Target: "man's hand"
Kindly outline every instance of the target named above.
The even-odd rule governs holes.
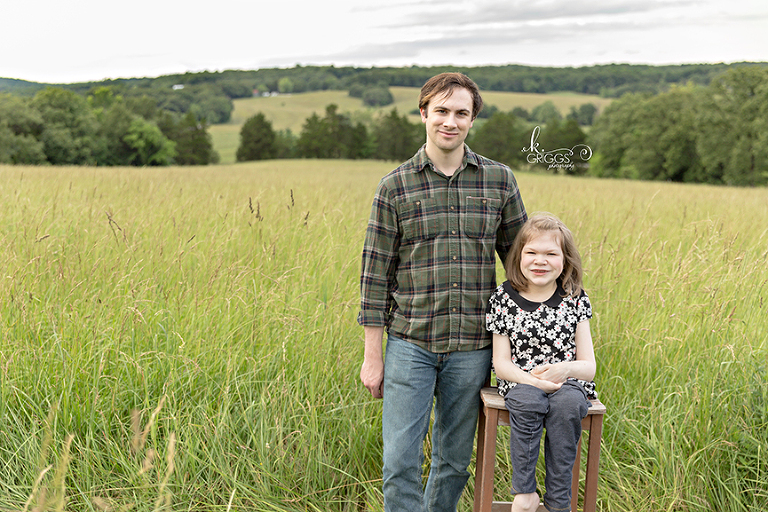
[[[383,398],[384,363],[383,358],[383,339],[384,327],[365,327],[365,350],[364,359],[360,373],[360,378],[364,386],[367,388],[374,398]]]
[[[370,392],[374,398],[383,398],[383,389],[382,389],[384,374],[384,366],[383,361],[379,356],[378,361],[375,356],[370,358],[366,357],[362,365],[360,373],[360,378],[363,384]]]

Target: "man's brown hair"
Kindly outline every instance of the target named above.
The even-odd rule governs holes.
[[[449,97],[456,88],[463,88],[469,91],[472,97],[473,104],[472,111],[472,119],[475,119],[483,107],[483,101],[480,94],[479,89],[475,82],[465,75],[457,72],[450,72],[436,75],[428,80],[423,86],[419,98],[419,109],[425,111],[430,101],[435,97],[446,92]]]

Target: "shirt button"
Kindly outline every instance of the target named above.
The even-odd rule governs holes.
[[[452,258],[455,262],[457,260],[457,256],[453,256]]]
[[[450,206],[450,210],[453,211],[455,209],[454,206]]]
[[[453,283],[453,287],[455,288],[458,287],[458,283]]]
[[[452,229],[451,234],[455,235],[457,233],[455,232],[457,231],[453,230]]]
[[[452,312],[455,312],[453,313],[457,312],[457,308],[455,306],[453,309],[452,307]]]

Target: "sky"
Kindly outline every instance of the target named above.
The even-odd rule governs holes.
[[[360,0],[299,1],[295,0],[222,0],[184,3],[166,0],[134,0],[130,3],[98,0],[4,0],[0,12],[0,77],[47,83],[69,83],[230,69],[289,68],[298,64],[366,67],[455,65],[466,66],[517,64],[561,67],[616,63],[646,64],[650,65],[754,61],[768,62],[768,3],[764,0],[480,0],[468,1],[426,0],[391,0],[379,3]]]

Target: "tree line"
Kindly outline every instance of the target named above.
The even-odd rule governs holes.
[[[589,167],[589,174],[596,176],[635,179],[751,186],[768,184],[768,69],[759,67],[743,67],[731,70],[713,80],[708,86],[683,85],[657,95],[635,93],[626,95],[611,103],[597,119],[589,134],[588,141],[596,153]]]
[[[204,165],[218,161],[206,123],[189,110],[183,114],[159,107],[154,97],[116,95],[110,87],[97,87],[84,97],[72,91],[59,88],[50,87],[38,91],[32,98],[0,93],[0,163],[23,164],[134,166],[163,165]]]
[[[766,63],[690,64],[662,66],[619,64],[556,68],[514,65],[469,67],[437,66],[386,67],[372,68],[298,65],[292,68],[269,68],[254,70],[232,70],[165,75],[153,78],[123,78],[71,84],[43,84],[14,79],[0,78],[0,92],[9,92],[19,96],[30,97],[50,85],[75,92],[84,96],[96,88],[107,87],[123,97],[152,97],[160,109],[182,114],[189,112],[211,124],[228,122],[232,111],[232,100],[270,92],[297,93],[324,90],[345,90],[354,95],[369,95],[363,100],[380,105],[385,104],[388,86],[420,87],[429,77],[444,71],[460,71],[472,77],[483,90],[512,92],[545,93],[568,91],[617,98],[629,92],[656,94],[667,91],[676,84],[708,85],[714,78],[731,69],[742,67],[766,67]]]
[[[690,64],[657,66],[628,64],[614,64],[558,68],[515,65],[466,67],[444,66],[376,67],[296,66],[292,68],[267,68],[255,70],[228,70],[217,72],[208,71],[167,75],[154,78],[136,78],[108,80],[75,84],[61,84],[57,86],[83,93],[95,87],[104,86],[125,90],[134,89],[146,91],[150,89],[168,90],[174,85],[183,85],[191,90],[193,96],[202,93],[231,98],[243,97],[251,94],[253,90],[279,92],[281,80],[284,87],[290,84],[290,92],[296,93],[323,90],[349,90],[355,83],[367,87],[378,85],[419,87],[430,77],[444,71],[460,71],[470,76],[483,90],[543,93],[566,91],[617,97],[629,92],[664,92],[673,84],[693,83],[706,86],[716,77],[733,68],[749,66],[765,67],[766,63]],[[0,90],[30,96],[47,85],[9,79],[0,79]]]
[[[761,67],[738,67],[730,70],[705,86],[690,84],[678,86],[659,94],[629,93],[614,101],[599,116],[594,104],[584,104],[563,117],[550,101],[540,105],[530,113],[519,107],[506,113],[490,105],[489,114],[478,120],[467,141],[475,151],[516,168],[526,167],[551,172],[602,177],[750,186],[768,184],[768,69]],[[424,141],[423,126],[412,123],[395,109],[367,124],[339,112],[337,105],[329,105],[323,118],[315,114],[306,120],[298,137],[287,131],[276,131],[261,112],[249,119],[241,129],[237,161],[271,158],[370,158],[402,161],[411,157]]]
[[[373,159],[402,161],[411,157],[425,141],[423,124],[411,122],[406,114],[400,114],[396,108],[373,119],[355,121],[350,114],[340,113],[336,104],[327,105],[323,118],[315,113],[305,120],[300,134],[295,135],[289,130],[276,131],[263,113],[258,113],[248,119],[241,128],[239,145],[236,155],[237,161],[244,161],[280,158],[322,158]],[[529,112],[519,107],[510,112],[502,112],[492,105],[488,109],[492,113],[480,122],[467,139],[468,144],[475,150],[490,158],[518,167],[526,164],[528,158],[522,148],[529,143],[533,128],[540,124],[547,125],[546,134],[541,140],[542,144],[554,147],[571,147],[585,143],[586,135],[580,122],[591,124],[596,108],[592,103],[574,109],[564,118],[550,100]],[[563,172],[576,173],[575,168]]]
[[[595,105],[585,104],[562,118],[552,104],[541,105],[529,113],[518,109],[505,113],[490,105],[482,113],[468,142],[477,151],[513,166],[535,165],[552,171],[608,177],[740,185],[766,185],[768,160],[768,68],[764,63],[664,66],[609,65],[578,68],[540,68],[520,66],[499,66],[458,69],[472,76],[483,89],[543,92],[565,90],[621,96],[597,116]],[[256,91],[304,92],[309,90],[345,88],[368,103],[380,105],[389,101],[387,86],[418,86],[443,67],[375,68],[297,67],[290,69],[190,73],[153,78],[125,79],[52,87],[18,80],[0,79],[0,103],[0,163],[72,165],[202,165],[219,161],[207,130],[208,123],[228,121],[234,98],[251,96]],[[251,120],[247,131],[254,139],[238,148],[238,159],[271,158],[376,158],[403,161],[423,143],[423,130],[395,110],[375,120],[361,114],[347,115],[330,105],[323,117],[315,115],[307,119],[300,135],[272,130],[266,118]],[[594,154],[574,166],[546,164],[545,157],[531,161],[533,142],[542,148],[570,148],[587,145]],[[539,138],[531,141],[534,126],[540,126]]]

